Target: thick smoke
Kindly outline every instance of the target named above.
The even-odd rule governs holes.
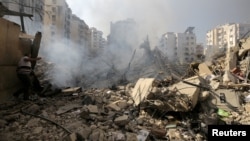
[[[128,0],[124,1],[106,0],[89,0],[83,1],[79,0],[70,1],[68,0],[69,5],[73,12],[75,14],[85,21],[90,27],[94,27],[104,32],[104,37],[105,39],[110,32],[109,28],[112,21],[114,22],[131,18],[136,21],[138,30],[138,44],[133,45],[130,49],[125,47],[120,48],[110,45],[94,58],[89,58],[89,52],[85,47],[73,45],[69,46],[61,43],[61,39],[59,39],[60,43],[56,43],[51,46],[48,56],[48,60],[56,64],[55,68],[52,72],[53,84],[60,86],[60,87],[65,86],[109,86],[123,79],[123,76],[129,72],[135,79],[143,75],[144,68],[147,69],[141,57],[143,49],[139,48],[140,44],[144,41],[147,35],[152,49],[156,45],[161,35],[167,32],[184,32],[187,27],[194,25],[198,43],[205,40],[206,31],[211,29],[220,24],[224,24],[230,22],[243,22],[250,18],[246,11],[248,10],[249,1],[245,0],[239,1],[227,0],[215,1],[217,0],[203,1],[196,0],[184,1],[178,1],[162,0],[150,1],[140,0],[132,1]]]
[[[157,42],[157,38],[163,34],[167,32],[184,32],[187,27],[191,26],[195,27],[195,31],[197,38],[198,43],[202,43],[205,44],[206,32],[211,29],[218,25],[223,24],[230,22],[249,22],[250,16],[248,13],[249,9],[250,1],[248,0],[242,0],[238,1],[234,0],[186,0],[138,0],[135,1],[131,0],[85,0],[84,1],[80,0],[66,0],[74,13],[84,20],[85,20],[88,25],[96,27],[101,30],[107,35],[109,34],[109,27],[110,21],[115,21],[122,20],[127,18],[131,18],[135,19],[140,26],[141,35],[142,39],[147,33],[152,42]]]
[[[53,63],[52,69],[48,69],[47,76],[52,84],[56,87],[72,87],[76,86],[87,87],[109,87],[120,82],[128,70],[129,64],[133,69],[133,65],[136,61],[140,55],[138,45],[134,45],[133,47],[129,49],[126,47],[117,48],[116,46],[108,46],[107,48],[99,49],[103,51],[97,51],[99,52],[96,56],[92,57],[90,52],[87,47],[77,45],[65,39],[57,39],[55,43],[51,43],[46,47],[41,48],[41,56],[43,56],[45,61]],[[132,58],[134,54],[137,57]]]

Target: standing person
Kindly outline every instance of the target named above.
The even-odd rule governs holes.
[[[29,98],[30,93],[29,93],[31,85],[32,84],[30,75],[31,75],[32,70],[31,65],[31,61],[36,61],[41,59],[41,57],[33,58],[30,57],[30,54],[25,54],[20,60],[18,63],[18,66],[16,72],[17,70],[17,75],[20,80],[22,83],[22,88],[20,89],[15,93],[14,94],[15,97],[18,97],[20,93],[22,93],[23,91],[24,97],[23,95],[24,100],[28,100]]]

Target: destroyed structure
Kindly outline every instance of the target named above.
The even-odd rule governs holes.
[[[187,75],[182,76],[172,70],[168,71],[172,74],[160,79],[157,77],[143,77],[134,82],[131,82],[124,85],[115,85],[109,88],[96,88],[82,89],[82,87],[75,87],[59,89],[55,89],[50,85],[46,85],[40,96],[36,95],[33,96],[33,101],[17,103],[12,101],[1,104],[1,117],[0,121],[1,135],[1,140],[57,140],[74,141],[78,140],[113,141],[123,141],[172,140],[206,140],[207,136],[207,126],[221,124],[249,124],[250,101],[249,92],[249,61],[250,39],[242,40],[242,45],[231,49],[215,58],[210,62],[203,62],[198,64],[198,67],[190,67]],[[36,71],[43,84],[48,84],[49,80],[43,79],[43,69],[49,69],[51,64],[43,62],[45,64],[38,64],[40,72]]]
[[[142,74],[130,76],[130,71],[134,71],[142,68],[131,68],[131,61],[135,58],[133,54],[127,68],[120,72],[116,68],[115,64],[111,64],[111,71],[108,75],[114,77],[111,87],[104,88],[97,88],[89,87],[92,82],[77,83],[80,87],[66,87],[62,88],[53,86],[50,82],[49,74],[46,73],[56,65],[49,62],[38,62],[33,66],[42,86],[44,87],[42,91],[38,92],[34,90],[30,101],[9,100],[1,103],[0,120],[0,141],[38,140],[65,141],[82,141],[86,140],[95,141],[142,141],[167,140],[200,141],[207,140],[207,130],[208,125],[234,124],[249,124],[250,120],[249,72],[250,52],[250,38],[240,40],[239,46],[230,49],[223,53],[216,56],[210,61],[190,64],[185,71],[167,61],[167,57],[165,56],[156,48],[152,51],[149,46],[149,42],[147,39],[141,46],[144,50],[145,55],[143,60],[147,61],[147,67],[140,71],[143,75],[148,69],[155,69],[157,73],[145,75],[136,79],[131,79]],[[21,27],[0,18],[0,22],[13,26],[15,38],[14,47],[18,48],[17,42],[27,41],[27,35],[19,32]],[[28,44],[29,47],[36,46],[33,50],[33,55],[37,56],[40,44],[41,34],[38,32],[34,38],[32,44]],[[14,66],[16,58],[9,63]],[[12,66],[9,72],[15,71]],[[78,79],[84,79],[84,77],[79,76]],[[108,83],[111,81],[105,81],[102,83]]]

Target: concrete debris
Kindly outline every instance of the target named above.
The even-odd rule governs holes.
[[[146,141],[148,137],[150,132],[146,130],[140,130],[138,133],[137,137],[138,141]]]
[[[153,86],[152,83],[153,85],[154,79],[152,78],[140,78],[137,82],[134,88],[132,93],[131,94],[132,99],[133,97],[134,103],[135,105],[139,105],[141,101],[143,101],[145,97],[146,99],[147,95],[149,95],[150,92]]]
[[[37,98],[27,102],[17,100],[9,101],[0,105],[0,121],[1,139],[14,141],[25,140],[31,140],[76,141],[80,140],[103,141],[146,141],[161,140],[165,141],[184,140],[182,141],[195,140],[199,141],[207,139],[207,127],[211,124],[219,125],[230,124],[250,124],[250,103],[249,64],[250,44],[248,39],[243,43],[241,48],[233,48],[224,53],[214,56],[213,60],[204,62],[195,63],[186,66],[192,67],[192,73],[186,73],[189,75],[182,76],[177,72],[171,72],[166,76],[164,71],[154,76],[141,78],[126,84],[120,85],[112,83],[112,86],[108,88],[87,88],[83,90],[81,87],[58,88],[50,83],[50,79],[42,72],[51,68],[54,64],[43,62],[37,65],[37,73],[43,86],[43,90],[38,94]],[[129,77],[129,73],[126,73],[126,77]],[[19,111],[25,108],[25,112]],[[85,82],[86,85],[92,82]]]
[[[237,108],[241,108],[241,104],[240,102],[239,95],[234,91],[236,90],[228,89],[220,89],[215,91],[214,96],[216,99],[216,103],[213,103],[220,109],[222,109],[228,111],[235,111],[239,109]]]
[[[129,123],[129,120],[128,115],[122,115],[124,116],[120,116],[116,118],[115,117],[114,123],[120,126],[124,126]]]
[[[82,88],[80,87],[73,87],[75,88],[70,88],[64,89],[63,88],[62,93],[69,94],[78,93],[82,91]]]
[[[81,108],[82,106],[78,104],[69,104],[71,105],[66,105],[62,107],[59,108],[56,112],[57,115],[59,115],[69,111],[75,108]]]

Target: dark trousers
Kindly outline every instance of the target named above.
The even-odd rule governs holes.
[[[29,99],[30,93],[31,82],[30,75],[28,74],[17,74],[17,75],[20,80],[22,84],[22,88],[18,90],[18,91],[14,93],[15,94],[13,95],[18,97],[19,95],[19,94],[23,93],[24,95],[24,100],[25,100]]]

